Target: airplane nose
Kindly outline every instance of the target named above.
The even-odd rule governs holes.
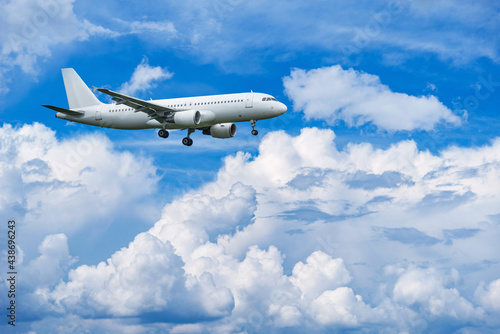
[[[280,104],[277,111],[279,112],[279,116],[280,115],[284,114],[287,110],[287,106],[285,104],[281,103]]]

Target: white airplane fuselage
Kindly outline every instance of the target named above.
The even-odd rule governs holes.
[[[112,97],[116,104],[105,104],[100,101],[72,68],[61,69],[63,77],[69,109],[50,105],[42,105],[57,112],[56,117],[68,121],[109,128],[135,130],[153,128],[158,128],[158,137],[168,138],[170,129],[187,129],[187,137],[182,139],[182,143],[187,146],[191,146],[194,142],[189,136],[197,130],[201,130],[203,134],[222,139],[234,137],[236,133],[236,122],[250,121],[252,125],[252,134],[257,136],[258,132],[255,128],[256,121],[276,117],[286,112],[287,107],[270,95],[255,92],[168,99],[147,101],[103,88],[93,88],[98,91]]]
[[[287,106],[267,94],[249,92],[251,93],[244,93],[204,96],[156,100],[148,101],[156,104],[173,109],[181,113],[190,110],[196,110],[211,116],[208,121],[203,121],[192,128],[204,128],[215,124],[267,119],[279,116],[286,112]],[[109,128],[132,130],[154,128],[177,129],[185,129],[187,126],[169,122],[162,124],[157,119],[153,119],[147,114],[125,105],[115,104],[103,104],[71,109],[83,113],[83,116],[74,116],[59,112],[55,114],[57,118],[79,123]]]

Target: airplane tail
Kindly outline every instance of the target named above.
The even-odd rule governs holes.
[[[73,68],[65,68],[61,69],[68,101],[69,109],[76,109],[91,106],[104,104],[99,101],[89,88],[80,77]]]

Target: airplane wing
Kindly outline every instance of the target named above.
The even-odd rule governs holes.
[[[72,116],[83,116],[84,114],[84,112],[77,111],[63,108],[58,107],[50,105],[42,105],[42,106],[53,110],[59,112]]]
[[[123,104],[130,107],[134,108],[137,113],[139,111],[147,113],[151,118],[159,119],[158,118],[162,119],[168,115],[166,114],[177,112],[177,110],[169,108],[147,101],[132,97],[122,94],[103,88],[99,88],[93,87],[94,91],[97,90],[105,94],[112,96],[112,100],[117,102],[117,104]]]

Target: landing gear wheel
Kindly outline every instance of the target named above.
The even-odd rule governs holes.
[[[158,135],[163,138],[167,138],[169,136],[169,132],[165,130],[162,129],[158,131]]]
[[[258,135],[258,131],[256,129],[255,131],[256,120],[251,120],[251,124],[252,128],[251,134],[255,136]]]
[[[191,146],[193,144],[193,140],[190,138],[186,137],[182,139],[182,143],[187,146]]]

